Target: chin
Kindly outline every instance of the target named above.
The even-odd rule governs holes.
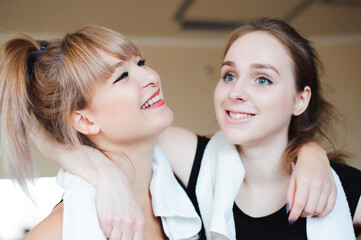
[[[235,129],[231,129],[223,128],[222,130],[225,137],[229,142],[235,145],[241,145],[246,144],[246,143],[249,139],[246,137],[244,135],[245,132],[244,131],[240,132],[240,130]]]
[[[236,132],[229,131],[225,130],[227,131],[223,131],[223,133],[225,137],[230,143],[235,144],[239,144],[239,138],[238,134],[234,133]]]
[[[160,132],[159,134],[163,132],[165,130],[172,125],[174,116],[172,111],[168,108],[168,110],[163,114],[162,115],[160,121],[159,119],[160,123],[160,127],[159,125]]]

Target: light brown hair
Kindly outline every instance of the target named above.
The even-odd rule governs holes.
[[[95,79],[107,79],[111,76],[115,69],[102,59],[99,51],[103,51],[108,54],[123,60],[127,60],[133,56],[141,55],[139,49],[128,39],[116,32],[109,29],[97,26],[88,26],[67,34],[63,38],[52,41],[37,41],[27,34],[22,34],[8,41],[2,46],[0,54],[0,128],[1,158],[10,177],[17,180],[21,187],[26,190],[26,180],[33,178],[33,169],[30,150],[26,132],[33,114],[39,123],[60,142],[72,146],[79,144],[93,145],[85,136],[77,132],[72,126],[69,120],[71,113],[76,110],[82,109],[90,103],[93,83]]]

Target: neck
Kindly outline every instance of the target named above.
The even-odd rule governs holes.
[[[237,146],[237,148],[241,158],[246,171],[245,179],[244,180],[248,185],[265,186],[272,184],[278,184],[281,182],[285,182],[285,179],[289,179],[289,175],[286,170],[282,166],[282,156],[287,145],[287,135],[281,134],[273,137],[270,141],[259,143],[252,145],[247,145]]]
[[[124,173],[127,177],[132,190],[135,196],[144,196],[144,194],[149,193],[149,185],[152,175],[152,160],[154,147],[156,138],[151,138],[140,141],[117,144],[112,143],[102,140],[98,146],[102,150],[104,154],[112,160]]]
[[[162,234],[162,226],[159,218],[155,217],[154,215],[149,187],[152,176],[152,165],[154,146],[156,142],[156,136],[125,143],[112,143],[108,141],[99,141],[100,139],[96,142],[102,145],[97,145],[126,175],[137,204],[142,210],[146,224],[145,231],[147,238],[154,239],[160,239]]]

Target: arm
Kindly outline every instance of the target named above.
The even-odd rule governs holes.
[[[299,216],[305,217],[309,215],[315,215],[320,217],[328,215],[333,209],[336,199],[336,188],[331,171],[330,164],[325,151],[318,143],[312,142],[303,146],[298,156],[298,159],[291,177],[290,183],[287,195],[287,199],[290,207],[289,221],[296,221]]]
[[[54,208],[50,215],[41,222],[36,226],[25,236],[24,240],[43,240],[41,239],[48,240],[46,239],[61,240],[62,238],[62,223],[63,209],[63,205],[61,202],[59,205]]]
[[[112,240],[120,239],[121,234],[134,236],[134,239],[144,239],[144,217],[133,195],[126,177],[122,171],[110,160],[100,152],[89,147],[81,146],[80,149],[69,149],[59,143],[40,127],[36,127],[30,134],[32,139],[46,158],[54,162],[64,169],[83,178],[93,185],[97,189],[96,196],[96,202],[99,221],[102,229],[106,237]]]
[[[158,138],[157,144],[158,144],[167,157],[170,164],[174,172],[184,185],[187,186],[192,168],[197,146],[197,135],[190,131],[182,128],[174,127],[170,127],[162,133]]]
[[[287,195],[287,199],[290,206],[290,211],[289,220],[296,221],[299,216],[305,217],[309,215],[314,215],[321,217],[328,215],[333,209],[336,199],[336,192],[337,192],[326,151],[317,142],[310,142],[302,147],[298,155],[298,160],[291,177],[291,179]],[[165,153],[175,173],[181,180],[185,186],[187,186],[194,159],[197,143],[197,137],[194,133],[184,129],[172,127],[164,132],[159,138],[158,144]]]

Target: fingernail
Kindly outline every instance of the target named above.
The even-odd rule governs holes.
[[[287,202],[286,207],[286,212],[288,215],[289,211],[289,204]]]
[[[291,225],[296,221],[292,219],[290,220],[289,221],[289,225]]]

